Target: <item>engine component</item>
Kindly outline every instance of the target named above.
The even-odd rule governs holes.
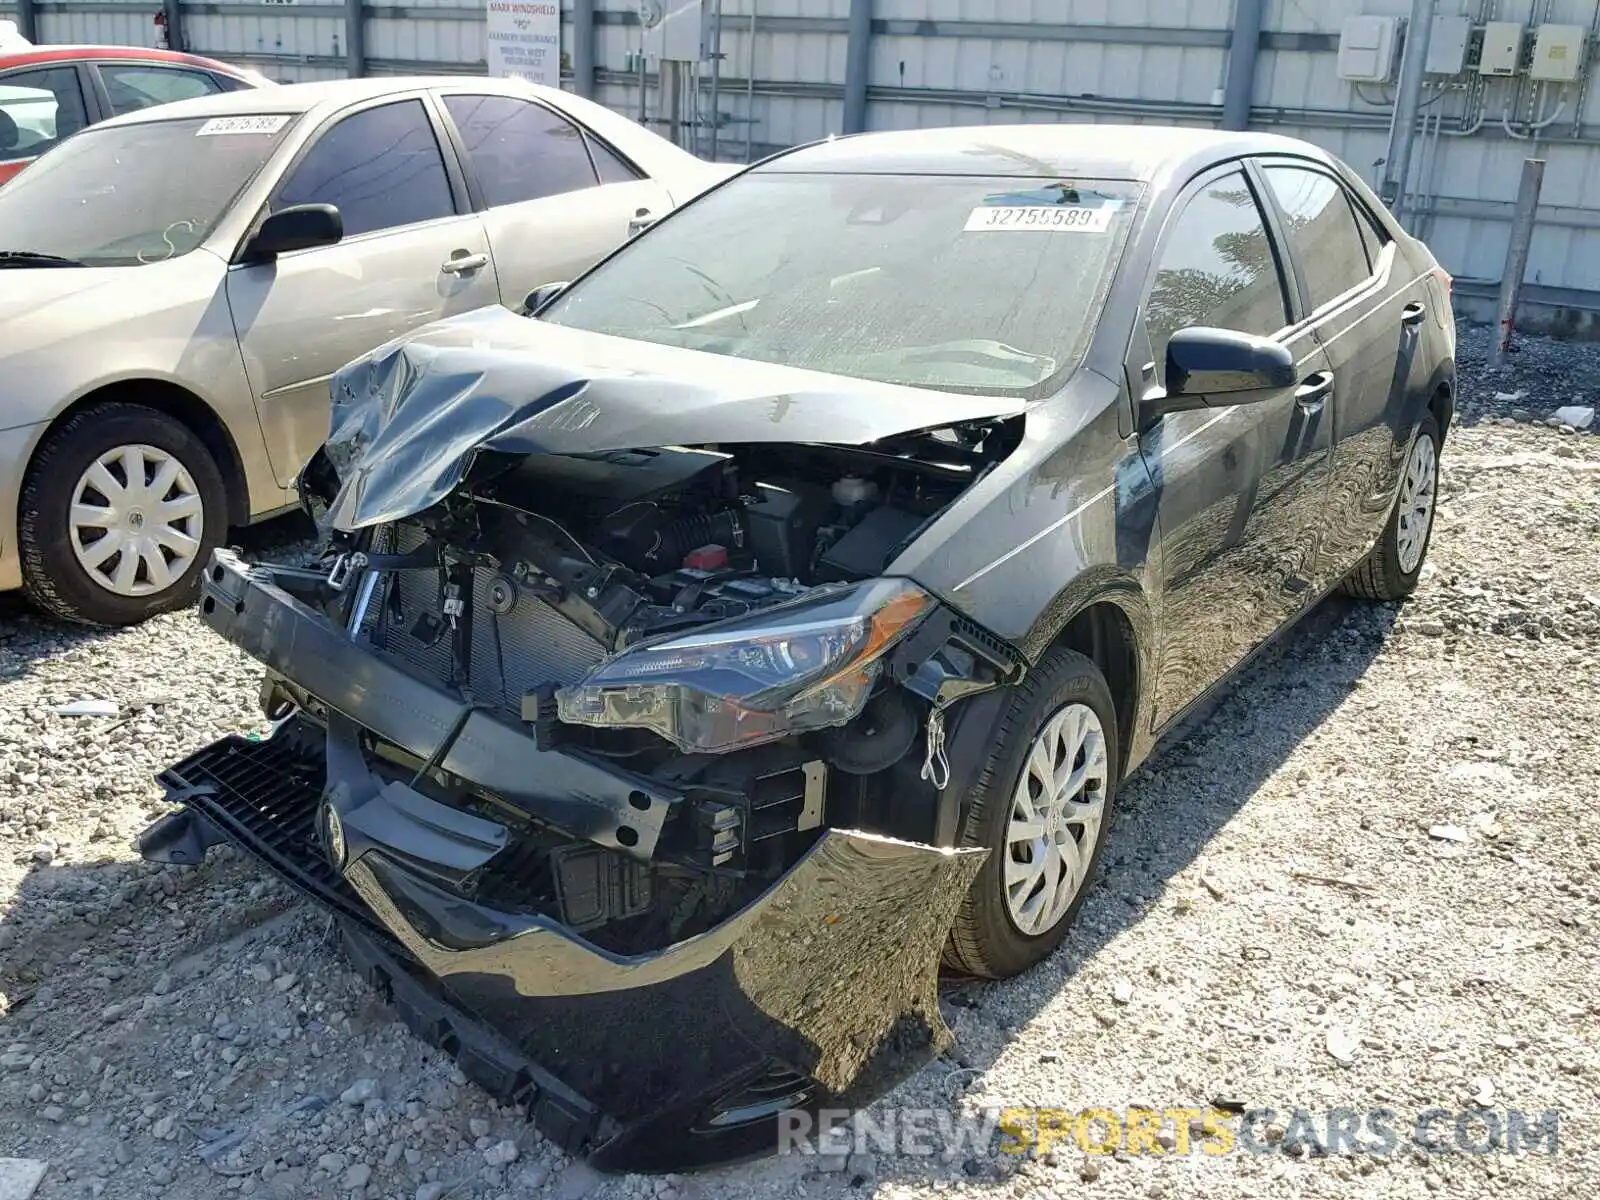
[[[727,548],[721,545],[712,544],[701,547],[685,556],[683,564],[685,568],[708,571],[716,571],[728,567],[729,559]]]
[[[573,526],[590,526],[630,505],[693,497],[705,502],[731,499],[732,459],[727,455],[708,451],[684,449],[654,449],[580,455],[532,455],[516,469],[480,489],[482,495],[510,505],[564,520]]]
[[[872,509],[820,556],[815,582],[850,581],[878,576],[891,560],[899,546],[922,526],[925,519],[913,513],[889,507]]]
[[[871,775],[888,769],[910,752],[918,734],[918,718],[909,699],[899,688],[891,688],[875,695],[856,722],[846,726],[823,731],[815,736],[828,764],[849,775]]]
[[[845,524],[853,526],[878,499],[880,490],[875,482],[856,476],[846,476],[835,482],[831,490],[831,495],[839,507]]]
[[[502,575],[490,580],[484,590],[485,604],[490,613],[502,616],[510,613],[516,606],[518,595],[515,582],[509,577]]]
[[[758,569],[764,574],[780,578],[802,578],[808,573],[816,529],[828,518],[834,502],[827,489],[800,485],[792,489],[770,484],[756,484],[756,497],[747,503],[745,515],[749,533],[749,544]]]
[[[607,556],[636,570],[652,574],[670,569],[683,561],[685,554],[696,548],[712,544],[742,546],[745,540],[739,512],[731,509],[708,515],[696,515],[672,522],[660,507],[651,502],[640,502],[623,507],[602,520],[596,532],[596,543]]]

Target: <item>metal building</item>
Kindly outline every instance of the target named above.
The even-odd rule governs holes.
[[[1380,187],[1397,166],[1386,161],[1412,12],[1429,12],[1426,65],[1400,213],[1458,277],[1458,299],[1474,315],[1489,316],[1505,259],[1521,163],[1531,156],[1548,162],[1528,269],[1523,321],[1583,334],[1600,327],[1600,101],[1591,83],[1600,49],[1600,0],[1095,0],[638,0],[561,0],[564,74],[572,86],[629,115],[658,122],[674,107],[657,86],[660,58],[641,54],[653,9],[693,7],[705,49],[681,67],[680,134],[703,154],[736,161],[835,132],[997,122],[1118,121],[1248,125],[1308,138],[1338,153]],[[20,27],[37,41],[157,44],[159,11],[182,48],[249,65],[284,81],[366,74],[485,71],[485,0],[186,2],[182,0],[0,0],[15,6]]]

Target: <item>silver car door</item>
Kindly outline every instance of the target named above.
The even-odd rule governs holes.
[[[274,472],[286,487],[328,434],[329,377],[347,362],[429,321],[497,303],[499,294],[483,224],[469,209],[459,175],[451,170],[429,111],[420,97],[375,104],[341,116],[317,137],[286,172],[268,205],[274,212],[294,204],[331,203],[340,210],[346,235],[338,244],[292,252],[270,262],[231,267],[228,298]]]
[[[542,284],[573,279],[627,238],[632,228],[664,216],[673,203],[664,185],[648,178],[592,134],[540,103],[512,96],[474,93],[449,93],[441,99],[455,127],[465,165],[488,232],[504,304],[518,308],[530,291]]]

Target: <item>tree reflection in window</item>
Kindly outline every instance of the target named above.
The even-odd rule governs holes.
[[[1189,201],[1165,245],[1147,310],[1147,324],[1158,371],[1164,381],[1167,341],[1179,330],[1200,325],[1268,336],[1288,324],[1287,308],[1273,250],[1259,208],[1244,176],[1236,172],[1212,184]]]

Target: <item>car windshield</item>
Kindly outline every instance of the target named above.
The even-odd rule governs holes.
[[[88,266],[136,265],[162,261],[193,251],[208,236],[286,136],[295,118],[288,115],[254,115],[246,117],[194,118],[90,128],[65,141],[0,189],[0,251],[49,256]]]
[[[1048,393],[1084,354],[1126,237],[1140,191],[1136,184],[1088,180],[811,174],[756,171],[732,181],[663,221],[557,298],[539,317],[555,324],[759,361],[940,390],[1034,397]]]

